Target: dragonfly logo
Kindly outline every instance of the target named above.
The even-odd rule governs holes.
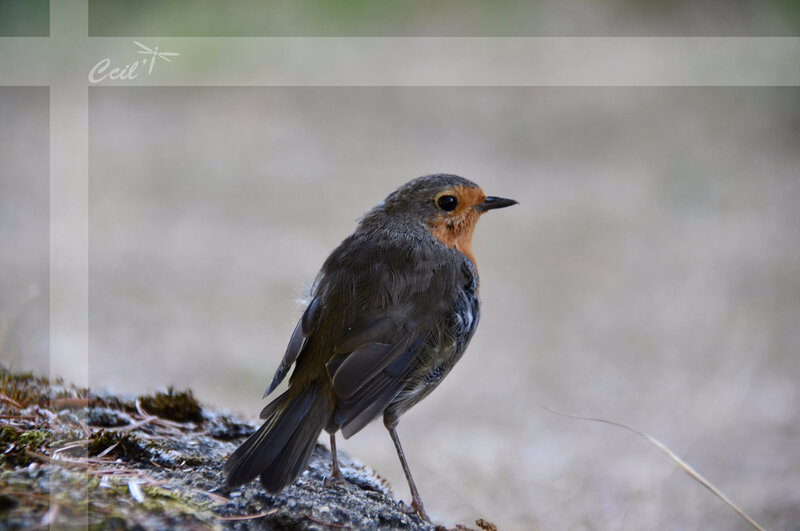
[[[141,43],[135,40],[133,41],[141,50],[137,53],[150,55],[149,62],[148,75],[152,75],[153,68],[157,58],[160,58],[167,62],[172,62],[169,57],[179,56],[181,53],[171,52],[159,52],[158,46],[156,46],[152,49]],[[147,63],[148,59],[143,59],[142,62]]]
[[[88,79],[90,83],[95,84],[103,81],[107,79],[112,80],[131,80],[137,78],[139,74],[137,71],[140,64],[147,67],[147,76],[152,75],[155,64],[159,59],[171,63],[170,57],[180,56],[182,54],[175,52],[166,52],[160,51],[158,46],[151,48],[135,40],[133,42],[139,49],[138,54],[149,56],[120,67],[112,65],[110,58],[105,58],[101,60],[93,66],[88,75]]]

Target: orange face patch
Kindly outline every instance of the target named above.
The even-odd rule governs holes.
[[[441,211],[437,217],[430,225],[431,234],[445,245],[461,252],[478,268],[472,250],[472,236],[478,219],[482,213],[474,208],[484,202],[486,195],[481,189],[464,186],[458,186],[437,194],[435,201],[445,195],[453,195],[458,201],[457,207],[451,212]]]

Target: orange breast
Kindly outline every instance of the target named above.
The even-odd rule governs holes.
[[[449,219],[440,219],[435,225],[431,227],[431,232],[434,237],[446,246],[454,248],[466,256],[473,264],[477,270],[477,264],[472,249],[472,239],[475,226],[479,217],[479,213],[471,209],[457,222],[453,222]]]

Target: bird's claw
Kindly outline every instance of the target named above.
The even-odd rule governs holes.
[[[343,474],[339,473],[325,478],[323,481],[323,487],[328,488],[336,485],[340,486],[347,485],[348,481]]]
[[[419,516],[423,521],[430,523],[431,521],[421,504],[418,504],[414,501],[412,501],[411,505],[406,505],[402,500],[398,502],[400,508],[404,513],[410,515],[415,514]]]

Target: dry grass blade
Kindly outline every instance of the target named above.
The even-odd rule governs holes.
[[[119,440],[112,445],[105,449],[104,451],[97,455],[97,459],[101,459],[107,455],[112,451],[119,445]]]
[[[196,488],[191,488],[192,491],[198,494],[206,496],[216,503],[229,503],[230,499],[220,495],[202,489]]]
[[[75,417],[74,421],[78,424],[78,426],[85,435],[87,438],[91,436],[94,430],[93,430],[84,422],[80,419]]]
[[[83,439],[81,440],[75,441],[60,447],[56,448],[51,448],[51,454],[54,458],[58,453],[88,445],[91,439]]]
[[[169,480],[160,480],[153,477],[139,470],[134,470],[135,475],[144,482],[150,485],[157,486],[163,486],[169,484]]]
[[[251,520],[261,518],[275,513],[279,510],[276,507],[268,511],[256,514],[251,515],[235,516],[222,516],[216,518],[219,520],[226,521],[230,521]]]
[[[765,530],[742,510],[737,506],[723,493],[701,475],[692,467],[678,456],[662,443],[653,437],[633,427],[611,420],[600,418],[582,416],[562,413],[546,406],[542,405],[544,409],[554,414],[565,417],[574,419],[598,422],[607,424],[621,428],[633,433],[645,439],[665,454],[672,460],[691,477],[709,490],[716,496],[722,500],[754,528],[759,531]]]
[[[143,407],[140,399],[136,399],[135,406],[139,415],[144,418],[142,422],[147,423],[151,422],[165,428],[170,428],[181,431],[194,428],[194,423],[181,423],[162,418],[156,415],[153,415],[146,411]]]
[[[24,407],[18,402],[13,399],[2,393],[0,393],[0,400],[9,404],[20,410]]]
[[[104,428],[104,430],[110,432],[123,433],[132,431],[157,420],[157,417],[152,417],[152,416],[124,426],[112,428]]]
[[[89,464],[88,460],[69,459],[61,458],[53,458],[45,454],[25,449],[25,455],[32,459],[35,459],[41,462],[49,464],[56,464],[66,468],[81,469],[88,469]]]

